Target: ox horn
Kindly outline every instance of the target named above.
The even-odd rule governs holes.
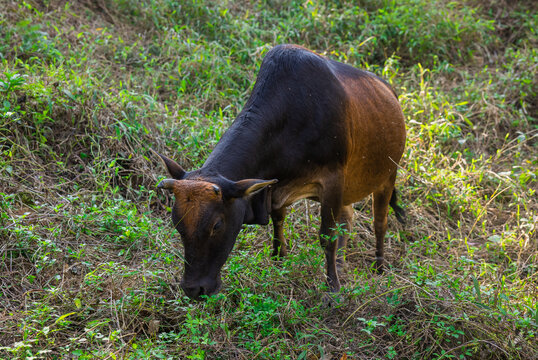
[[[172,179],[163,179],[156,187],[160,189],[173,190],[176,180]]]

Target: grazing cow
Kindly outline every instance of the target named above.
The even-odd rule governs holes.
[[[320,242],[326,256],[327,283],[332,293],[340,290],[337,269],[343,259],[340,249],[346,248],[347,236],[334,231],[341,224],[349,233],[352,219],[352,204],[373,193],[374,224],[376,240],[376,267],[381,270],[383,261],[383,243],[387,225],[388,205],[392,206],[400,221],[404,211],[396,205],[395,181],[397,165],[403,153],[406,136],[404,118],[396,95],[387,83],[371,73],[326,58],[296,45],[280,45],[269,51],[263,61],[251,95],[245,106],[200,169],[187,172],[173,160],[159,154],[172,178],[161,181],[158,187],[170,190],[176,196],[171,218],[184,244],[185,269],[181,286],[188,296],[195,299],[217,293],[221,286],[220,272],[232,249],[243,224],[268,224],[270,217],[274,227],[273,256],[286,256],[287,247],[283,232],[283,224],[287,207],[299,199],[312,199],[321,202]]]

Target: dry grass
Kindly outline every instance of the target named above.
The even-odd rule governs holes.
[[[423,9],[432,21],[440,21],[446,12],[454,19],[476,19],[476,24],[457,23],[466,34],[457,42],[450,33],[423,37],[414,52],[382,40],[386,20],[410,31],[404,40],[413,45],[413,24],[399,6],[383,16],[381,2],[369,1],[364,5],[272,2],[269,8],[253,2],[226,11],[226,2],[196,3],[105,1],[33,1],[0,3],[7,11],[0,15],[0,81],[0,183],[0,358],[186,358],[261,359],[271,358],[334,359],[532,359],[538,357],[538,290],[537,113],[536,20],[531,2],[521,2],[509,12],[489,1],[468,2],[478,8],[470,15],[464,6],[437,1]],[[389,267],[382,276],[371,271],[374,254],[370,198],[355,205],[355,225],[342,278],[344,288],[330,307],[325,305],[324,260],[317,241],[318,204],[305,201],[294,204],[285,229],[291,247],[289,257],[275,264],[269,257],[271,241],[268,227],[245,227],[224,270],[223,293],[200,304],[186,299],[177,285],[182,272],[182,253],[178,235],[168,222],[169,197],[153,188],[164,170],[149,151],[150,147],[176,158],[187,168],[200,166],[244,102],[262,57],[272,42],[300,42],[332,57],[366,67],[392,80],[408,120],[408,141],[397,184],[408,221],[404,227],[390,214],[386,244]],[[378,31],[377,48],[356,46],[370,31]],[[474,39],[484,39],[469,55],[467,51]],[[451,53],[433,55],[440,46]],[[278,40],[271,24],[279,24]],[[420,0],[408,6],[419,10]],[[357,28],[350,26],[350,19],[357,19]]]

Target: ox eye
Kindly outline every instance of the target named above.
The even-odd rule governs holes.
[[[212,230],[212,234],[217,232],[218,231],[222,228],[223,223],[222,219],[218,219],[220,220],[217,220],[213,226]]]

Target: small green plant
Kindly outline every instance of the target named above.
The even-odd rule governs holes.
[[[10,95],[10,93],[14,91],[27,81],[26,80],[25,77],[17,72],[4,72],[3,74],[5,78],[0,80],[0,90],[6,98]]]
[[[384,327],[387,325],[386,324],[382,322],[378,322],[376,317],[370,319],[360,318],[360,317],[356,319],[363,323],[363,327],[359,330],[362,331],[368,334],[368,335],[372,335],[372,332],[378,327]]]
[[[537,16],[527,1],[502,7],[494,2],[407,1],[289,1],[243,2],[241,6],[229,1],[121,0],[93,2],[3,1],[0,13],[0,308],[5,309],[0,326],[0,358],[141,359],[145,358],[360,359],[537,358],[538,310],[534,284],[538,273],[536,249],[536,168]],[[319,208],[316,202],[302,200],[292,206],[285,227],[289,256],[277,261],[270,259],[272,242],[270,226],[244,226],[222,272],[222,292],[199,303],[187,299],[180,288],[184,262],[180,236],[169,223],[169,211],[175,200],[154,186],[165,170],[151,154],[150,148],[177,159],[186,169],[199,168],[245,104],[265,54],[276,44],[297,43],[325,56],[371,71],[387,80],[395,90],[406,118],[407,144],[398,172],[398,190],[409,220],[404,227],[390,215],[385,250],[387,266],[383,275],[370,271],[376,248],[369,197],[355,206],[353,231],[338,225],[329,241],[350,235],[340,279],[342,286],[337,305],[326,306],[325,257],[319,243]]]

